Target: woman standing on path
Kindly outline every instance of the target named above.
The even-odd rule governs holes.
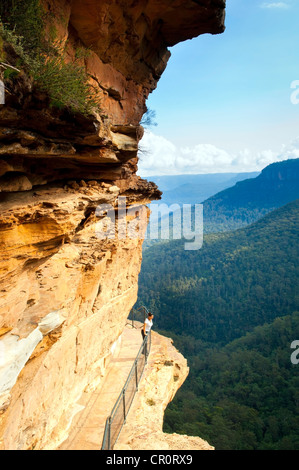
[[[143,327],[141,331],[143,340],[147,336],[151,329],[152,328],[154,315],[150,312],[149,311],[148,316],[145,320]]]

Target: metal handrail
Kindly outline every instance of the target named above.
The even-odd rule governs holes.
[[[151,332],[150,332],[144,339],[137,355],[127,379],[111,412],[106,421],[102,444],[101,450],[112,450],[124,425],[132,403],[138,388],[147,360],[151,347]],[[114,436],[112,436],[112,430],[115,421],[117,429]],[[129,388],[132,383],[133,387],[133,393],[129,396]],[[140,362],[142,369],[138,371],[138,366]],[[126,401],[128,391],[128,403]],[[117,414],[121,414],[119,418]],[[142,357],[142,356],[144,356],[144,362]],[[118,417],[119,421],[116,421]]]
[[[140,312],[142,309],[144,316],[144,320],[143,318],[144,322],[149,313],[149,311],[146,306],[141,306],[137,309],[132,308],[131,313],[130,311],[129,317],[132,316],[131,323],[132,321],[132,327],[136,328],[135,327],[134,325],[135,319],[135,313]]]

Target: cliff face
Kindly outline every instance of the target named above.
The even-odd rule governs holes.
[[[56,430],[69,423],[73,405],[87,386],[96,386],[123,329],[127,317],[136,300],[141,257],[142,238],[148,218],[147,202],[160,197],[159,188],[136,177],[138,144],[143,132],[140,121],[146,109],[146,98],[156,86],[169,58],[168,46],[206,32],[219,33],[223,31],[224,0],[187,1],[153,0],[132,1],[52,0],[45,3],[52,17],[58,18],[57,27],[61,41],[67,42],[68,55],[73,56],[78,43],[89,49],[88,57],[83,60],[91,82],[99,95],[101,111],[96,115],[86,117],[49,107],[47,96],[37,91],[28,77],[22,74],[6,96],[6,104],[0,107],[0,420],[0,445],[2,449],[42,449],[54,438]],[[132,233],[140,236],[116,236],[122,231],[120,222],[129,224]],[[122,202],[126,198],[127,213],[123,213]]]

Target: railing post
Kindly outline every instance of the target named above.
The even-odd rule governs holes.
[[[138,363],[136,359],[135,362],[135,374],[136,386],[136,390],[138,390],[138,366],[137,368]]]
[[[124,422],[125,424],[126,418],[126,410],[125,395],[125,388],[123,391],[123,408]]]
[[[149,337],[151,333],[150,330],[147,336],[146,335],[145,344],[145,361],[147,364],[147,361],[149,353],[148,344],[149,346]]]
[[[108,423],[108,450],[111,450],[111,416],[109,416],[108,421],[109,425]]]

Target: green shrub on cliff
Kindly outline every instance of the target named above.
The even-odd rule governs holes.
[[[80,61],[80,57],[76,57],[72,62],[66,62],[64,58],[64,49],[56,38],[55,27],[50,27],[46,37],[45,32],[45,14],[39,0],[1,0],[0,9],[0,34],[4,41],[11,46],[18,57],[17,64],[19,68],[23,68],[32,78],[37,89],[48,94],[52,106],[66,108],[70,111],[88,114],[100,106],[88,81],[88,76]]]
[[[38,0],[28,0],[25,2],[21,0],[1,0],[0,9],[0,16],[2,21],[8,29],[13,30],[18,36],[22,36],[24,49],[28,52],[34,53],[45,48],[45,44],[42,44],[43,41],[44,15],[43,11]]]

